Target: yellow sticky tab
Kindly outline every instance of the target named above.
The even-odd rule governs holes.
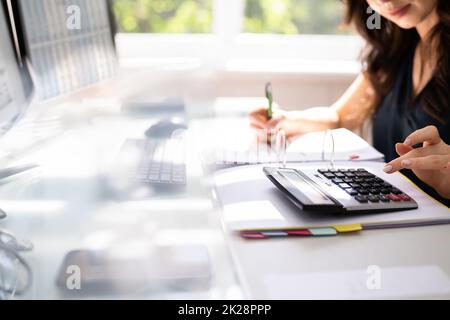
[[[362,231],[363,230],[362,225],[358,224],[352,224],[348,225],[338,225],[333,227],[340,233],[346,233]]]

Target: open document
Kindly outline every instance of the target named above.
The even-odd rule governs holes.
[[[206,138],[211,140],[203,152],[206,163],[213,163],[219,166],[224,165],[242,165],[275,163],[280,162],[284,159],[288,163],[320,161],[371,161],[384,161],[384,156],[358,135],[346,129],[340,129],[309,133],[287,144],[281,156],[279,148],[267,143],[265,139],[261,139],[261,133],[248,127],[248,121],[244,121],[227,125],[227,121],[218,121],[211,130],[212,134]]]

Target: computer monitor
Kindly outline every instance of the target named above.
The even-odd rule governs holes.
[[[8,7],[6,1],[0,1],[0,91],[0,136],[7,132],[25,112],[29,104],[29,99],[31,99],[32,89],[27,81],[26,67],[19,62],[17,52],[12,31],[13,30],[11,22]]]
[[[22,54],[30,62],[33,78],[38,96],[43,100],[49,99],[75,91],[88,86],[111,78],[115,75],[117,67],[114,42],[115,27],[111,18],[111,6],[109,0],[17,0],[12,1],[16,18],[20,21],[19,41]]]

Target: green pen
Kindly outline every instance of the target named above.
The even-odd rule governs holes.
[[[272,86],[270,82],[268,84],[267,82],[265,89],[266,97],[268,100],[269,104],[267,114],[269,119],[271,119],[273,115],[273,95]]]

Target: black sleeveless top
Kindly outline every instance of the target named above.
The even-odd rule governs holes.
[[[408,135],[417,130],[433,124],[438,128],[441,138],[448,144],[450,144],[450,114],[444,118],[445,125],[435,119],[423,110],[422,97],[425,90],[429,90],[433,85],[432,79],[425,88],[417,97],[413,99],[413,66],[415,50],[414,47],[405,58],[404,62],[398,69],[398,75],[393,87],[389,94],[383,99],[373,118],[373,131],[374,147],[386,156],[386,161],[389,162],[399,157],[395,149],[395,144],[404,141]],[[433,189],[416,177],[412,171],[405,170],[401,172],[410,179],[424,191],[437,200],[450,207],[450,200],[442,197]]]

